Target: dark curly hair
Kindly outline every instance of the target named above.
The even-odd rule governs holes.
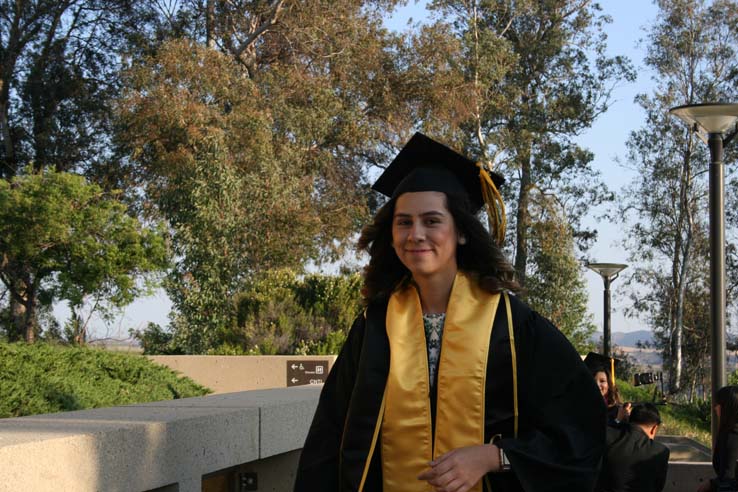
[[[514,277],[514,269],[472,210],[469,200],[465,195],[444,193],[447,207],[453,218],[457,231],[466,238],[466,245],[457,245],[456,256],[458,268],[468,274],[485,290],[492,293],[498,293],[504,290],[518,293],[521,289]],[[369,263],[364,269],[364,283],[362,294],[365,303],[389,298],[393,291],[401,284],[410,281],[411,277],[410,271],[405,267],[397,256],[392,245],[392,224],[397,196],[381,207],[370,224],[364,227],[359,238],[357,248],[361,251],[367,251],[371,257]]]
[[[717,391],[713,405],[721,405],[721,410],[719,419],[718,440],[724,441],[729,433],[734,430],[738,422],[738,386],[724,386]]]

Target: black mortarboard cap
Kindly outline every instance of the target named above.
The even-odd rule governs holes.
[[[406,144],[374,184],[373,189],[389,197],[395,198],[405,192],[437,191],[468,196],[471,205],[475,214],[485,203],[490,223],[490,233],[498,245],[502,245],[505,238],[506,217],[504,203],[498,189],[504,183],[504,178],[444,145],[420,133],[416,133]]]
[[[615,377],[613,369],[617,370],[622,361],[620,359],[607,357],[601,354],[590,351],[584,359],[585,365],[593,372],[600,370],[605,369],[610,373],[611,377]]]
[[[496,188],[504,184],[504,178],[498,174],[479,167],[475,162],[446,146],[420,133],[415,133],[374,184],[373,189],[389,197],[395,197],[407,192],[437,191],[467,195],[475,212],[481,208],[485,202],[480,172],[488,174]]]

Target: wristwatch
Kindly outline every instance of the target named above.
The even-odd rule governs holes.
[[[499,453],[499,458],[500,468],[497,472],[506,472],[511,470],[511,464],[505,452],[497,443],[502,437],[502,434],[497,434],[490,439],[490,443],[496,445]]]
[[[506,454],[502,448],[497,448],[500,450],[500,454],[501,472],[511,471],[511,464]]]

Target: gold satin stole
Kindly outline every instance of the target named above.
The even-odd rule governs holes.
[[[381,432],[381,449],[384,492],[425,492],[433,490],[428,483],[416,478],[420,473],[428,469],[428,462],[456,448],[484,444],[485,390],[486,368],[492,327],[500,296],[485,291],[460,271],[455,278],[446,314],[438,372],[435,439],[432,432],[428,362],[421,304],[415,286],[409,286],[392,294],[388,305],[386,327],[390,345],[390,368],[385,392],[384,411]],[[472,490],[482,492],[481,480]]]

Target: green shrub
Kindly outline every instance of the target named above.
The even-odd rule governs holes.
[[[250,287],[235,296],[235,319],[216,333],[204,333],[207,327],[184,325],[175,316],[175,320],[166,330],[151,322],[144,330],[132,331],[131,335],[141,343],[145,354],[205,353],[211,355],[256,355],[297,354],[314,355],[337,354],[354,319],[362,311],[361,294],[362,279],[358,273],[335,275],[310,274],[302,276],[290,270],[272,270],[251,281]],[[193,343],[193,339],[203,342]]]
[[[143,356],[88,348],[70,347],[39,343],[31,345],[23,343],[0,343],[0,417],[11,417],[92,408],[106,407],[154,401],[167,400],[204,395],[210,391],[187,378],[178,376],[168,368],[153,363]]]
[[[282,354],[320,355],[337,354],[345,339],[349,327],[362,308],[360,291],[362,283],[360,274],[339,275],[335,276],[315,274],[299,277],[293,271],[277,270],[268,273],[253,283],[250,289],[241,293],[237,299],[237,327],[227,334],[223,349],[215,349],[220,352],[228,351],[230,346],[243,346],[244,352],[265,355]]]
[[[150,321],[143,330],[135,330],[131,329],[129,332],[132,338],[136,339],[144,350],[144,355],[178,355],[183,352],[176,346],[173,333]]]
[[[297,348],[294,353],[297,355],[335,355],[339,353],[347,337],[347,333],[343,331],[339,330],[328,333],[324,341],[310,341],[300,340]]]

